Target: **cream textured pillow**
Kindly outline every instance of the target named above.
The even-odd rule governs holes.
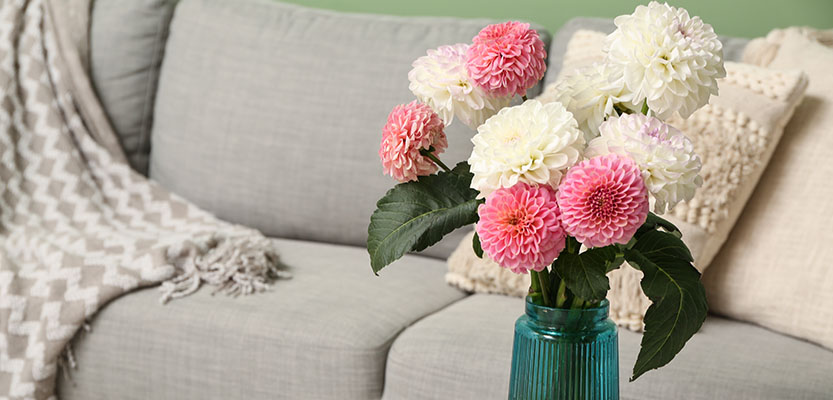
[[[684,240],[691,250],[697,268],[702,271],[707,267],[727,237],[763,171],[794,109],[802,97],[807,83],[804,75],[798,71],[776,71],[745,64],[726,62],[727,77],[719,81],[721,95],[712,97],[710,104],[694,113],[689,119],[671,118],[668,122],[684,132],[692,141],[703,162],[704,185],[690,202],[677,205],[671,214],[664,216],[681,229]],[[523,294],[529,286],[513,287],[511,291],[497,289],[511,284],[505,281],[496,284],[507,272],[488,272],[498,266],[492,262],[479,260],[471,253],[470,239],[463,241],[449,260],[448,282],[466,290]],[[611,288],[608,297],[611,303],[611,316],[618,324],[637,330],[642,329],[642,318],[650,302],[644,295],[639,284],[641,272],[627,267],[611,272],[610,277]],[[590,31],[578,31],[568,45],[561,74],[569,74],[577,68],[602,60],[602,46],[606,34]],[[537,98],[544,102],[554,100],[553,83]],[[528,285],[528,280],[513,279],[511,285]]]
[[[808,340],[833,349],[833,221],[833,47],[833,31],[814,31],[792,28],[772,32],[767,37],[753,41],[745,54],[745,60],[776,69],[803,69],[809,78],[806,97],[785,129],[785,134],[755,192],[728,241],[704,277],[709,302],[714,312],[737,319],[752,322],[774,330]]]

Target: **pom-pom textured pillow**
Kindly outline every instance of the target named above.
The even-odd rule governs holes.
[[[702,271],[707,267],[727,237],[767,164],[786,124],[803,95],[807,80],[800,71],[777,71],[745,64],[726,62],[727,77],[719,80],[720,94],[712,98],[710,103],[685,120],[675,116],[669,119],[669,123],[684,132],[692,141],[703,162],[703,185],[691,201],[677,205],[671,213],[665,216],[682,230],[684,240],[691,250],[695,260],[695,266]],[[621,325],[637,330],[642,329],[642,318],[650,302],[640,288],[641,272],[626,266],[610,273],[611,290],[608,295],[611,305],[611,317]],[[561,71],[562,77],[583,66],[603,60],[602,49],[605,33],[592,31],[578,31],[567,46]],[[446,280],[462,288],[470,290],[485,286],[483,282],[474,283],[459,264],[464,254],[469,254],[470,241],[463,240],[457,252],[449,259],[450,271]],[[553,101],[555,84],[551,84],[538,99],[543,102]],[[489,266],[477,265],[478,276],[495,276],[484,272]],[[490,268],[499,268],[491,262]]]

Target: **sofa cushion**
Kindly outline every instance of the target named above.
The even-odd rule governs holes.
[[[397,182],[383,174],[378,154],[382,126],[393,106],[412,101],[407,75],[413,61],[433,47],[467,41],[491,21],[447,18],[412,18],[339,13],[262,0],[235,1],[211,0],[183,0],[175,12],[160,78],[152,137],[151,176],[166,187],[227,220],[255,227],[272,236],[358,245],[366,243],[368,221],[377,200]],[[449,150],[440,157],[450,166],[469,157],[473,132],[458,122],[447,128]],[[430,254],[447,256],[462,236],[457,236]]]
[[[638,352],[641,334],[619,329],[621,400],[677,399],[734,399],[826,399],[833,390],[833,353],[820,347],[748,324],[709,316],[702,328],[671,363],[660,369],[650,372],[631,383],[627,381]],[[393,344],[388,360],[384,399],[505,399],[509,385],[514,323],[524,310],[522,299],[491,295],[472,295],[422,320],[402,333]]]
[[[147,174],[150,145],[150,133],[154,99],[156,91],[159,69],[162,61],[169,23],[177,0],[98,0],[93,3],[90,31],[90,64],[92,81],[131,166],[142,174]]]
[[[756,324],[833,348],[833,271],[829,262],[833,257],[833,231],[830,226],[833,221],[833,186],[830,179],[833,174],[833,160],[830,153],[833,141],[833,30],[820,31],[792,28],[784,30],[774,30],[765,38],[756,39],[745,56],[750,60],[775,69],[802,69],[809,77],[806,99],[796,110],[762,179],[727,243],[703,278],[712,309],[717,313]]]
[[[92,332],[79,334],[72,343],[79,367],[72,371],[72,380],[60,380],[59,389],[60,399],[377,399],[382,395],[386,357],[390,346],[397,334],[412,323],[462,297],[462,293],[443,284],[444,262],[419,256],[407,256],[395,267],[376,279],[371,271],[366,251],[360,248],[287,240],[276,240],[282,262],[290,268],[294,278],[277,282],[271,291],[232,299],[223,295],[212,296],[206,289],[163,306],[158,303],[159,291],[148,289],[123,297],[103,308],[92,322]]]

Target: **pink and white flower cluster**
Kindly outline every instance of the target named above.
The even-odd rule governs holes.
[[[589,248],[628,243],[641,225],[645,222],[649,209],[648,192],[637,165],[631,158],[613,153],[608,155],[584,160],[570,168],[558,186],[528,184],[524,182],[492,192],[478,210],[480,219],[476,226],[476,231],[480,238],[484,252],[499,264],[518,273],[534,270],[539,271],[554,261],[565,246],[568,234]],[[511,201],[506,199],[526,199],[530,197],[546,197],[547,202]],[[531,218],[538,215],[554,215],[553,219]],[[540,193],[554,194],[553,198],[544,196]]]
[[[468,44],[445,45],[416,60],[409,75],[410,89],[419,100],[393,109],[384,128],[380,155],[385,172],[403,183],[437,171],[438,155],[448,146],[443,128],[457,118],[478,131],[472,139],[474,147],[468,162],[472,176],[471,187],[479,192],[477,232],[483,251],[500,265],[518,273],[543,270],[557,258],[571,236],[587,248],[628,244],[646,220],[650,210],[662,214],[682,201],[690,200],[703,181],[699,174],[701,163],[689,139],[659,118],[676,113],[687,117],[717,92],[715,79],[723,76],[722,51],[710,26],[680,10],[657,2],[638,7],[633,15],[615,19],[619,28],[608,39],[607,62],[576,72],[557,84],[558,101],[545,104],[525,98],[526,91],[541,79],[546,69],[544,43],[528,24],[512,22],[487,26]],[[523,95],[525,102],[509,108],[511,98]]]
[[[546,53],[544,44],[537,32],[526,23],[516,22],[507,22],[485,27],[473,39],[472,44],[457,44],[428,50],[427,55],[415,60],[408,75],[410,83],[409,88],[419,102],[425,105],[447,125],[451,124],[455,116],[468,126],[474,129],[509,104],[514,95],[522,96],[543,77],[546,67]],[[421,115],[426,110],[417,103],[397,106],[392,112],[384,129],[382,148],[379,153],[386,173],[401,182],[414,180],[418,177],[435,172],[436,168],[426,155],[421,154],[420,150],[429,151],[432,145],[434,156],[441,154],[445,147],[434,143],[434,138],[445,138],[444,134],[417,133],[418,126],[403,126],[399,123],[402,119],[403,107]]]

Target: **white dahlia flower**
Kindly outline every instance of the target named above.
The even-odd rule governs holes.
[[[455,115],[465,124],[474,129],[499,110],[510,103],[510,97],[496,98],[489,95],[469,78],[466,71],[466,51],[470,45],[464,44],[442,46],[436,49],[428,50],[427,55],[419,58],[413,62],[412,69],[408,75],[410,83],[409,88],[420,101],[428,105],[442,118],[446,125],[451,124]]]
[[[478,132],[472,139],[474,148],[468,162],[474,175],[471,187],[480,191],[480,198],[484,197],[499,188],[508,188],[519,182],[525,182],[529,184],[548,184],[556,188],[564,172],[581,158],[585,143],[584,137],[572,115],[558,102],[543,104],[536,100],[529,100],[520,105],[502,109],[478,128]]]
[[[562,78],[554,86],[555,100],[563,104],[573,115],[588,142],[599,135],[599,125],[608,117],[612,115],[618,115],[613,106],[618,103],[620,107],[632,109],[636,108],[630,102],[632,95],[624,89],[624,80],[606,65],[597,63],[591,66],[581,68]]]
[[[626,155],[635,160],[640,169],[646,186],[654,199],[653,209],[655,213],[662,214],[670,210],[681,201],[688,201],[694,196],[696,189],[702,185],[702,178],[699,174],[701,167],[701,161],[694,151],[692,142],[680,131],[656,118],[638,114],[629,114],[618,117],[612,117],[600,126],[600,136],[589,143],[585,155],[590,158],[611,153]]]
[[[640,105],[645,100],[653,113],[663,119],[676,112],[685,119],[708,102],[709,96],[718,94],[717,79],[725,76],[722,45],[712,27],[696,16],[692,18],[685,9],[672,7],[664,3],[651,2],[648,6],[639,5],[633,14],[620,16],[615,19],[617,29],[607,37],[605,44],[606,62],[622,71],[625,87],[634,95],[633,102]]]

